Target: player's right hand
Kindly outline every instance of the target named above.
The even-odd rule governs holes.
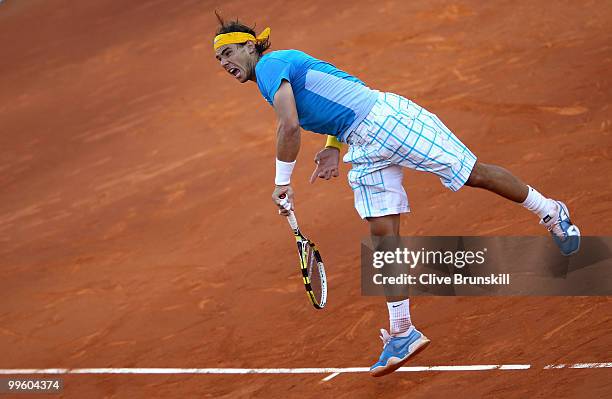
[[[337,148],[327,147],[317,153],[314,160],[317,165],[310,179],[310,183],[314,183],[318,177],[328,180],[332,177],[339,177],[339,156],[340,152]]]

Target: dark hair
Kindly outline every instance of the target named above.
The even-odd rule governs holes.
[[[216,9],[215,14],[220,25],[216,31],[216,35],[228,33],[233,32],[241,32],[248,33],[254,36],[257,36],[254,30],[255,26],[252,28],[242,23],[237,19],[234,21],[225,22],[223,18]],[[271,47],[271,43],[268,38],[263,41],[259,42],[255,42],[255,46],[256,50],[260,56],[267,50]]]

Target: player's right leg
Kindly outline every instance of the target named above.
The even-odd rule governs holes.
[[[385,291],[388,309],[390,330],[380,329],[380,337],[383,342],[383,349],[378,360],[370,369],[371,375],[377,377],[391,373],[400,367],[429,344],[430,340],[412,325],[409,308],[409,299],[405,294],[405,290],[400,287],[385,287]],[[376,217],[367,217],[369,225],[374,251],[393,251],[400,246],[399,228],[400,214],[395,214]],[[403,270],[389,270],[389,268],[400,268],[406,265],[386,264],[382,270],[383,274],[391,273],[395,275]]]
[[[369,162],[362,163],[353,162],[353,167],[348,176],[350,185],[354,192],[355,206],[360,216],[368,221],[374,251],[394,251],[400,244],[399,230],[400,214],[409,211],[407,195],[402,185],[403,172],[401,167],[393,165],[380,169],[373,151],[365,151],[368,155]],[[380,329],[383,348],[378,360],[371,368],[371,375],[376,377],[388,374],[396,370],[428,345],[431,341],[412,325],[409,308],[409,300],[407,296],[395,291],[391,288],[385,287],[389,320],[390,332],[384,329]],[[354,156],[353,161],[358,161],[355,156],[360,150],[354,147],[349,150],[349,156]],[[391,267],[400,267],[400,265],[386,265],[383,274]]]

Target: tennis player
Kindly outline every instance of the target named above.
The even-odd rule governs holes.
[[[400,214],[410,212],[407,195],[402,185],[403,167],[436,174],[447,188],[455,192],[464,186],[482,188],[523,206],[538,217],[564,255],[571,255],[579,250],[580,230],[571,222],[568,209],[564,203],[546,197],[502,167],[483,163],[448,129],[436,115],[400,95],[371,89],[360,80],[328,63],[297,50],[282,50],[265,53],[270,47],[269,27],[256,36],[255,30],[237,21],[226,22],[217,14],[220,25],[213,43],[216,58],[227,72],[240,83],[255,82],[266,101],[273,106],[278,119],[276,153],[276,176],[272,198],[283,216],[289,213],[281,204],[281,195],[286,194],[293,209],[293,192],[290,179],[300,147],[300,128],[327,136],[325,147],[315,155],[316,166],[310,183],[318,178],[327,179],[338,176],[339,153],[344,142],[350,146],[343,160],[353,165],[347,177],[354,194],[354,205],[361,218],[367,220],[372,237],[399,236]],[[428,339],[411,324],[408,298],[387,298],[391,332],[382,329],[383,349],[379,359],[371,368],[371,375],[378,376],[393,372],[429,343]]]

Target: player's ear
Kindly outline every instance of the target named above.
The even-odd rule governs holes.
[[[256,51],[255,43],[252,41],[247,41],[245,44],[247,51],[250,54],[254,54]]]

